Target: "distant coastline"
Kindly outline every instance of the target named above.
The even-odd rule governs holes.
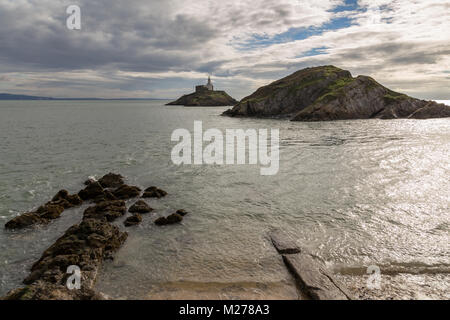
[[[155,100],[159,101],[172,100],[169,98],[66,98],[44,97],[38,96],[22,95],[10,94],[4,93],[0,93],[0,100],[53,100],[57,101],[66,100],[80,101],[87,100]]]

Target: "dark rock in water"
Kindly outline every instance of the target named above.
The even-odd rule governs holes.
[[[169,215],[167,218],[168,225],[169,224],[174,224],[182,221],[183,219],[183,217],[177,213],[176,213]]]
[[[129,208],[129,212],[132,213],[138,213],[142,214],[151,212],[153,210],[145,201],[141,200],[139,200],[133,205]]]
[[[84,182],[84,185],[88,186],[89,185],[94,182],[95,182],[97,181],[91,178],[90,178],[88,179]]]
[[[297,254],[283,255],[283,259],[288,269],[292,273],[301,289],[313,300],[347,300],[351,298],[344,287],[337,283],[335,279],[316,261],[313,258],[310,254],[300,253],[302,254]]]
[[[5,228],[8,229],[20,229],[28,227],[34,225],[39,224],[43,224],[48,222],[48,220],[46,219],[41,218],[39,215],[34,212],[28,212],[14,218],[9,221],[5,224]]]
[[[276,117],[288,118],[294,121],[319,121],[378,118],[383,119],[408,118],[418,118],[423,119],[427,118],[450,117],[450,107],[436,102],[416,99],[400,93],[395,92],[383,86],[370,77],[364,76],[352,77],[349,71],[344,70],[331,66],[320,66],[322,67],[309,68],[298,71],[282,79],[260,88],[251,95],[243,99],[233,108],[223,113],[223,115],[233,116]]]
[[[121,231],[115,226],[105,221],[94,219],[84,219],[81,223],[70,228],[51,246],[46,250],[38,261],[32,266],[30,275],[23,281],[27,286],[10,292],[2,299],[9,300],[40,300],[61,299],[65,300],[92,299],[101,299],[101,295],[97,294],[93,289],[97,275],[104,259],[112,257],[125,241],[128,233]],[[67,290],[66,283],[70,274],[67,273],[68,267],[73,265],[78,266],[81,272],[80,290]]]
[[[124,225],[127,227],[136,225],[142,222],[142,216],[138,213],[137,213],[132,216],[127,218],[124,222]]]
[[[93,199],[94,204],[95,203],[98,203],[106,201],[119,200],[117,197],[112,194],[112,192],[105,190],[103,194]]]
[[[120,174],[108,173],[98,180],[98,181],[103,188],[117,188],[124,184],[124,182],[123,178]]]
[[[67,190],[60,190],[52,199],[48,204],[58,204],[62,205],[65,209],[72,207],[81,205],[83,201],[77,194],[71,196]]]
[[[230,96],[224,91],[215,91],[205,90],[207,91],[196,92],[183,96],[177,100],[169,103],[166,105],[173,105],[196,106],[232,106],[239,102],[237,101]]]
[[[78,194],[81,199],[85,201],[90,200],[103,195],[104,194],[104,190],[102,186],[101,186],[99,182],[91,182],[85,189],[81,190]]]
[[[155,224],[160,226],[165,225],[173,224],[181,222],[183,219],[183,218],[180,214],[176,213],[170,215],[166,218],[167,217],[161,217],[155,220]]]
[[[160,226],[165,225],[169,224],[168,223],[167,218],[165,217],[160,217],[154,221],[155,224]]]
[[[145,189],[144,193],[142,197],[145,198],[161,198],[166,196],[167,194],[167,192],[154,186]]]
[[[62,199],[66,199],[69,195],[69,192],[68,191],[63,189],[64,190],[61,190],[53,197],[51,201],[54,202]]]
[[[120,199],[124,200],[140,196],[141,190],[139,187],[133,186],[123,185],[118,188],[112,192],[114,196]]]
[[[56,204],[46,204],[46,205],[39,207],[36,212],[41,218],[52,220],[58,218],[64,210],[64,207]]]
[[[118,218],[126,214],[126,209],[125,202],[121,200],[113,200],[111,201],[104,201],[99,203],[94,206],[90,207],[85,210],[83,215],[84,219],[94,219],[105,220],[111,222]]]
[[[302,251],[301,250],[297,244],[291,238],[286,235],[279,232],[272,232],[270,236],[272,242],[278,253],[283,254],[294,254],[299,253]]]
[[[12,219],[5,224],[5,228],[10,229],[19,229],[32,226],[38,224],[46,224],[55,219],[59,218],[64,210],[81,204],[82,202],[81,198],[77,195],[71,195],[65,190],[61,190],[53,197],[51,201],[40,207],[35,211],[26,213]]]
[[[188,213],[187,211],[183,209],[180,209],[176,211],[176,213],[184,217],[184,216],[188,214]]]

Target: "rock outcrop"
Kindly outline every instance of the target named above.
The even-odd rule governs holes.
[[[166,105],[172,105],[195,106],[233,106],[239,102],[230,96],[224,91],[213,91],[207,90],[209,91],[196,92],[183,96],[177,100],[169,103]]]
[[[153,210],[146,202],[142,200],[139,200],[129,208],[129,212],[132,213],[136,213],[143,214],[151,212]]]
[[[69,228],[55,243],[46,250],[38,261],[33,264],[30,275],[22,282],[28,286],[10,291],[3,299],[8,300],[88,300],[103,298],[97,293],[93,289],[97,275],[104,260],[113,258],[114,253],[120,248],[127,238],[127,233],[121,231],[115,226],[103,219],[84,218],[82,222]],[[69,266],[79,268],[80,272],[80,288],[70,290],[67,285],[68,280],[71,275]]]
[[[77,195],[70,195],[67,190],[60,190],[51,200],[34,211],[24,213],[12,219],[5,224],[5,229],[20,229],[40,224],[46,224],[55,219],[59,218],[63,211],[66,209],[78,206],[82,204],[83,200]]]
[[[144,198],[161,198],[166,196],[167,194],[167,192],[154,186],[153,186],[144,190],[144,192],[142,196]]]
[[[226,111],[223,115],[234,116],[273,117],[287,118],[296,121],[321,121],[376,118],[383,119],[410,118],[422,119],[431,118],[450,117],[450,106],[430,101],[416,99],[400,93],[395,92],[383,86],[370,77],[364,76],[352,77],[351,72],[332,66],[320,66],[322,67],[309,68],[298,71],[282,79],[260,88],[251,95],[241,100],[236,106]]]

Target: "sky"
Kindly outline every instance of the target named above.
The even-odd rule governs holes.
[[[206,83],[207,75],[211,76],[216,89],[225,90],[237,100],[247,96],[258,88],[306,67],[325,65],[333,65],[348,70],[354,75],[368,75],[389,88],[418,98],[450,100],[450,1],[444,0],[193,0],[0,0],[0,92],[58,97],[139,98],[174,98],[193,91],[194,85]],[[69,5],[78,5],[81,10],[81,30],[69,30],[66,25],[67,16],[66,10]]]

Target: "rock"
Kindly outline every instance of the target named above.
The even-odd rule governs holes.
[[[14,218],[9,221],[5,224],[5,228],[8,229],[20,229],[28,227],[34,225],[39,224],[43,224],[48,222],[48,220],[42,218],[34,212],[28,212]]]
[[[395,92],[383,86],[370,77],[364,76],[352,77],[351,72],[331,66],[318,67],[303,69],[259,89],[251,95],[243,99],[234,107],[222,114],[229,116],[278,117],[290,119],[294,121],[317,121],[380,118],[379,119],[449,117],[450,113],[450,106],[440,105],[435,102],[416,99],[400,93]]]
[[[124,200],[129,199],[134,197],[138,197],[140,194],[141,190],[139,187],[133,186],[123,185],[121,186],[112,192],[114,196],[120,199]]]
[[[9,300],[49,300],[56,299],[60,300],[96,299],[100,297],[93,289],[97,275],[104,260],[112,256],[120,248],[127,238],[127,233],[121,231],[115,226],[105,221],[94,219],[84,219],[81,223],[70,228],[51,246],[46,250],[38,261],[32,266],[30,275],[23,281],[27,286],[10,292],[2,299]],[[66,283],[70,274],[67,273],[68,267],[74,265],[79,266],[81,273],[81,290],[67,290]]]
[[[318,262],[314,260],[310,254],[302,253],[298,254],[283,255],[282,258],[290,272],[292,273],[301,289],[313,300],[347,300],[351,298],[344,288],[340,285],[338,285],[336,281]]]
[[[69,192],[68,191],[63,189],[64,190],[61,190],[53,197],[51,201],[54,202],[59,201],[57,200],[65,199],[69,196]]]
[[[93,199],[100,196],[104,195],[104,190],[102,186],[101,186],[99,182],[91,182],[85,189],[81,190],[78,194],[81,199],[85,201]]]
[[[174,224],[182,221],[183,219],[183,217],[177,213],[176,213],[169,215],[167,218],[168,225],[169,224]]]
[[[124,222],[124,224],[126,227],[133,226],[139,224],[142,220],[142,216],[138,213],[137,213],[132,216],[127,218]]]
[[[167,192],[154,186],[145,189],[144,193],[142,197],[145,198],[161,198],[166,196],[167,194]]]
[[[103,188],[117,188],[124,184],[124,182],[123,178],[120,174],[108,173],[98,180],[98,181]]]
[[[54,204],[46,204],[46,205],[39,207],[36,212],[41,218],[52,220],[58,218],[64,210],[64,207],[60,205]]]
[[[188,213],[187,211],[183,209],[180,209],[176,211],[176,213],[184,217],[184,216],[188,214]]]
[[[168,223],[167,218],[165,217],[161,217],[157,218],[154,222],[155,224],[160,226],[165,225],[169,224]]]
[[[60,190],[52,199],[48,204],[58,204],[62,205],[65,209],[81,205],[83,201],[77,194],[71,196],[67,190]]]
[[[276,231],[271,233],[270,237],[272,242],[278,253],[283,254],[294,254],[299,253],[302,251],[301,250],[296,243],[296,242],[286,235],[278,231]]]
[[[232,106],[239,102],[229,96],[225,91],[211,91],[207,90],[200,92],[196,92],[183,96],[177,100],[169,103],[166,105],[173,105],[196,106]]]
[[[112,200],[110,201],[104,201],[99,203],[94,206],[90,207],[85,210],[83,215],[84,219],[93,219],[106,220],[111,222],[118,218],[126,214],[126,209],[125,202],[121,200]]]
[[[141,200],[140,200],[133,205],[129,208],[129,212],[132,213],[141,213],[139,214],[147,213],[151,212],[153,210],[145,201]]]
[[[91,178],[87,179],[84,183],[84,185],[88,186],[89,185],[94,182],[96,182],[96,180]]]
[[[93,199],[94,204],[95,203],[98,203],[106,201],[120,200],[118,198],[112,194],[113,193],[108,190],[105,190],[103,194]]]
[[[81,198],[77,195],[69,195],[68,190],[60,190],[52,199],[52,200],[44,205],[39,207],[36,211],[32,212],[28,212],[21,215],[12,219],[5,224],[5,228],[10,229],[19,229],[32,226],[38,224],[44,224],[48,223],[52,220],[59,218],[64,210],[81,204],[82,202]]]
[[[165,225],[173,224],[181,222],[183,219],[183,217],[177,213],[175,213],[170,215],[166,218],[167,217],[161,217],[155,220],[155,224],[160,226]]]

